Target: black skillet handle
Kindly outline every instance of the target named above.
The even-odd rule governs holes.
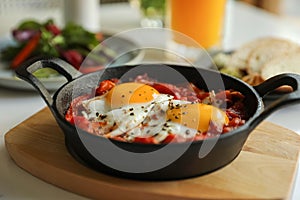
[[[69,82],[73,80],[82,74],[78,71],[72,66],[66,62],[60,59],[56,58],[52,58],[50,59],[44,59],[29,63],[26,63],[16,69],[16,73],[18,77],[26,81],[36,88],[37,90],[40,94],[49,107],[51,108],[53,103],[53,100],[50,94],[43,84],[32,74],[39,69],[44,68],[51,68],[55,70],[60,74],[64,76],[67,80]]]
[[[253,128],[257,126],[261,121],[267,117],[273,112],[283,106],[290,105],[296,103],[300,103],[300,75],[296,74],[288,73],[284,73],[286,74],[281,74],[273,77],[267,80],[261,84],[257,86],[254,86],[254,88],[263,99],[266,94],[273,91],[279,87],[285,85],[291,86],[293,88],[293,92],[286,94],[284,94],[279,98],[273,101],[270,105],[266,107],[262,113],[256,118],[251,121],[250,128]]]

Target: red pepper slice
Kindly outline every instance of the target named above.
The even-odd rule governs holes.
[[[163,83],[155,83],[152,85],[150,85],[154,88],[160,93],[167,94],[174,96],[174,99],[180,99],[181,96],[180,95],[176,90],[176,87],[175,89],[174,85]]]
[[[163,143],[167,143],[174,142],[174,138],[176,137],[175,134],[170,134],[161,142]]]
[[[115,83],[113,81],[109,80],[106,80],[102,81],[99,85],[99,86],[96,90],[96,96],[99,96],[103,94],[111,89],[115,86]]]
[[[151,137],[135,137],[133,142],[147,144],[157,144],[157,140],[156,142],[155,138]]]
[[[57,34],[58,36],[61,32],[61,31],[56,25],[52,24],[48,24],[47,26],[46,24],[46,30],[47,30],[52,33],[52,34],[56,36]]]
[[[177,143],[184,142],[188,141],[188,140],[180,135],[176,134],[170,134],[161,142],[164,143]]]
[[[12,61],[11,66],[14,70],[15,69],[27,59],[36,48],[38,45],[41,35],[41,33],[39,32],[33,36],[27,43],[24,47],[15,57]]]

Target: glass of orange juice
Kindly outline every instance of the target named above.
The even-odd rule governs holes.
[[[225,11],[226,0],[169,0],[168,4],[169,8],[169,25],[172,30],[177,31],[190,37],[197,42],[200,46],[209,51],[213,49],[220,48],[222,44],[223,35],[223,26]],[[185,41],[182,41],[181,38],[175,36],[174,39],[175,42],[181,44],[185,44]]]

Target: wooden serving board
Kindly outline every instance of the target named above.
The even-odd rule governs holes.
[[[33,175],[52,184],[72,192],[88,197],[98,199],[120,199],[124,200],[139,199],[147,200],[172,199],[247,199],[288,199],[290,195],[294,180],[300,144],[300,138],[296,133],[268,122],[263,122],[251,135],[239,156],[231,163],[225,167],[208,175],[183,180],[154,182],[156,181],[141,181],[124,179],[110,176],[92,170],[82,165],[72,158],[65,146],[63,133],[57,125],[49,110],[45,108],[13,129],[5,135],[6,146],[9,153],[16,164]]]

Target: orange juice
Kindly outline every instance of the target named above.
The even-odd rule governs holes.
[[[223,25],[226,0],[170,0],[170,16],[171,20],[170,23],[171,29],[182,33],[190,37],[199,43],[203,48],[209,49],[220,45],[222,40],[222,31]],[[173,39],[179,43],[185,43],[179,40],[175,38]]]

